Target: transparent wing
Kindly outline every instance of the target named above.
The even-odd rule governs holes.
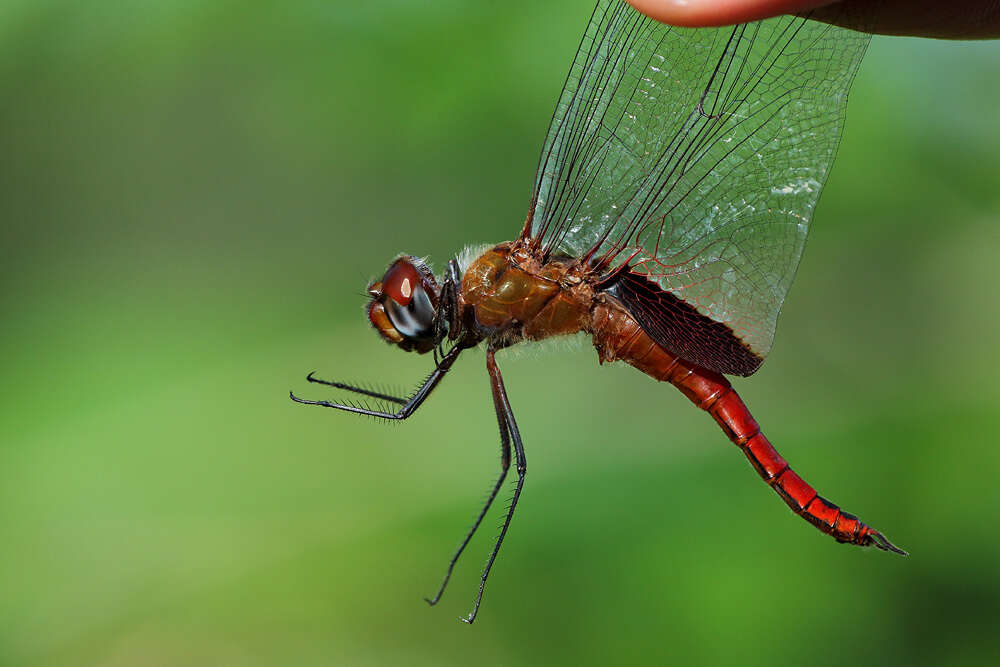
[[[534,187],[531,234],[547,251],[587,257],[608,272],[626,263],[708,318],[727,325],[736,337],[762,359],[769,352],[779,310],[794,276],[803,249],[812,213],[834,158],[841,131],[848,91],[870,36],[795,16],[730,27],[709,29],[672,28],[646,18],[622,0],[599,0],[567,79],[544,144]],[[861,17],[853,17],[853,25],[865,25]]]

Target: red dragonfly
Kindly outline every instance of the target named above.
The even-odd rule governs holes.
[[[842,128],[848,90],[869,41],[869,35],[794,16],[718,29],[677,29],[647,19],[622,0],[599,0],[566,80],[543,146],[526,221],[517,238],[449,262],[439,281],[422,260],[406,255],[395,258],[381,280],[369,285],[368,319],[383,339],[407,351],[432,352],[436,367],[411,397],[400,397],[308,375],[309,382],[350,391],[377,405],[291,398],[296,401],[391,420],[407,419],[423,404],[464,350],[483,344],[502,446],[501,474],[467,536],[452,558],[432,605],[438,602],[457,562],[502,486],[513,458],[518,476],[510,507],[484,570],[473,609],[463,621],[474,622],[490,572],[520,498],[527,467],[524,445],[495,358],[497,351],[518,343],[583,332],[591,336],[600,362],[623,361],[658,380],[671,383],[700,408],[710,414],[771,488],[799,515],[838,541],[906,555],[881,533],[818,494],[780,456],[724,375],[750,376],[758,369],[770,349],[780,308],[795,274],[814,208],[834,158]]]

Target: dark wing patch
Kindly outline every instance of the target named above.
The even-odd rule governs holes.
[[[692,306],[653,282],[645,274],[623,271],[606,291],[617,297],[649,336],[662,347],[685,360],[720,373],[747,376],[754,374],[764,359],[756,354],[736,336],[730,327],[702,314]]]

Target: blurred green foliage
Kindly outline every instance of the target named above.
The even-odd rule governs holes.
[[[559,86],[590,10],[589,2],[411,3],[7,0],[0,8],[0,354],[3,360],[0,409],[0,665],[720,665],[983,665],[1000,663],[1000,542],[993,513],[1000,502],[997,263],[1000,258],[1000,48],[995,44],[875,38],[855,86],[840,157],[818,210],[804,263],[783,313],[773,354],[758,375],[737,385],[777,446],[809,481],[912,552],[908,559],[838,545],[791,515],[711,422],[675,391],[624,367],[600,367],[586,341],[501,359],[530,460],[526,491],[474,627],[463,626],[500,513],[491,515],[436,609],[423,605],[497,470],[497,439],[481,354],[463,360],[425,409],[405,425],[393,427],[289,403],[307,373],[409,386],[428,371],[428,360],[389,349],[370,332],[360,313],[363,286],[400,250],[429,255],[439,268],[465,244],[509,239],[523,220],[537,153]]]

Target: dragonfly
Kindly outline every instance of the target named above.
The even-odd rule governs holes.
[[[795,513],[838,542],[907,555],[880,532],[828,500],[792,470],[765,435],[726,376],[750,376],[759,368],[771,347],[779,312],[797,269],[815,206],[835,157],[844,121],[848,92],[871,35],[794,15],[731,27],[688,29],[667,26],[642,16],[623,0],[598,0],[559,97],[542,149],[526,216],[517,238],[451,259],[438,279],[425,261],[407,254],[394,258],[381,279],[368,286],[367,318],[383,340],[406,351],[433,355],[434,370],[412,395],[402,397],[308,374],[308,382],[354,393],[358,399],[342,403],[289,396],[296,402],[390,420],[406,420],[424,404],[463,352],[482,345],[499,428],[501,472],[480,512],[452,558],[431,606],[439,602],[457,563],[499,493],[513,463],[517,478],[505,518],[483,571],[472,611],[461,620],[471,624],[478,614],[487,581],[523,492],[527,468],[525,449],[495,354],[516,344],[581,333],[591,336],[600,362],[622,361],[659,381],[671,383],[716,422],[764,480]]]

